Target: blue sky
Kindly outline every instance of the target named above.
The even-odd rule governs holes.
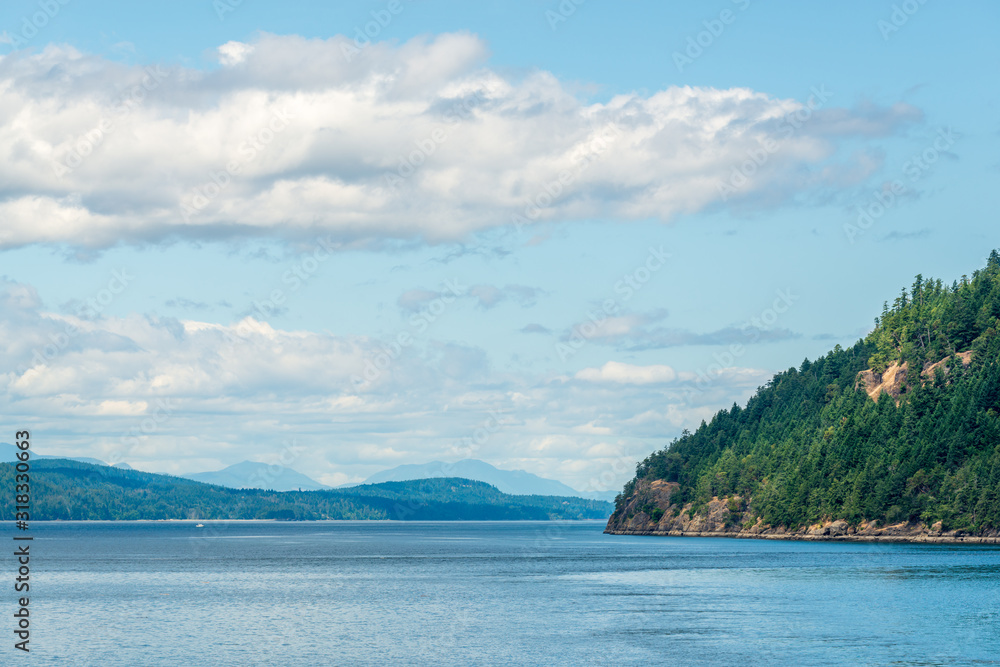
[[[6,2],[0,13],[0,247],[6,414],[39,432],[49,452],[94,456],[164,473],[209,470],[245,459],[284,462],[330,484],[354,481],[391,465],[473,457],[559,479],[580,489],[605,490],[625,482],[635,461],[734,401],[744,401],[769,375],[863,336],[880,310],[917,272],[952,280],[981,266],[996,243],[993,220],[1000,172],[995,4],[922,2],[763,3],[435,2],[266,3],[199,0],[161,3]],[[491,412],[504,415],[499,428],[486,430]]]

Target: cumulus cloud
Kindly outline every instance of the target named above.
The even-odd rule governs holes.
[[[617,340],[628,335],[649,321],[648,316],[639,314],[626,314],[614,316],[599,317],[579,322],[562,334],[561,340],[569,341],[576,335],[580,335],[588,340],[603,342]]]
[[[253,46],[248,44],[236,41],[231,41],[218,47],[219,62],[223,65],[232,67],[243,63],[253,51]]]
[[[614,315],[604,315],[598,311],[596,315],[591,313],[588,319],[580,321],[574,325],[562,335],[561,340],[568,341],[576,337],[580,337],[597,342],[607,344],[616,344],[622,341],[631,340],[642,335],[651,325],[664,319],[668,316],[668,311],[664,309],[658,309],[653,311],[644,313],[622,313]]]
[[[871,170],[847,155],[845,164],[830,166],[840,142],[887,135],[920,118],[918,111],[905,105],[817,110],[811,121],[785,136],[782,119],[804,109],[802,102],[745,89],[674,87],[647,95],[621,94],[599,104],[582,100],[550,72],[532,72],[517,79],[487,67],[488,49],[479,37],[461,33],[417,38],[402,44],[374,43],[349,59],[343,54],[350,38],[313,39],[263,34],[251,42],[228,42],[218,48],[219,68],[207,71],[175,67],[130,67],[52,44],[39,53],[17,52],[0,57],[0,220],[0,249],[44,242],[92,249],[177,239],[209,240],[253,236],[301,239],[323,234],[343,243],[369,243],[397,239],[453,243],[488,228],[608,216],[623,219],[670,219],[720,202],[719,184],[767,140],[777,140],[779,148],[741,189],[740,197],[763,192],[789,193],[863,177]]]
[[[748,397],[763,372],[736,368],[712,370],[704,377],[658,365],[644,366],[612,362],[570,376],[495,371],[484,349],[426,338],[401,348],[390,340],[278,329],[251,317],[229,324],[134,314],[121,317],[85,317],[48,311],[33,286],[2,280],[0,286],[0,409],[17,421],[45,433],[45,453],[94,457],[113,462],[124,460],[141,469],[178,473],[217,468],[246,459],[266,460],[292,447],[298,452],[289,465],[324,479],[362,478],[389,465],[471,457],[554,476],[581,489],[626,458],[660,448],[681,429],[696,427],[704,414]],[[478,435],[486,423],[500,423],[485,440]]]
[[[599,368],[587,368],[580,371],[575,375],[577,379],[599,382],[612,382],[622,384],[647,384],[672,382],[677,379],[677,374],[671,366],[661,365],[640,366],[610,361]]]

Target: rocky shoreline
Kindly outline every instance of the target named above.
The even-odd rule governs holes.
[[[712,537],[738,539],[749,539],[814,541],[865,542],[901,543],[954,544],[1000,544],[1000,537],[990,536],[957,535],[953,536],[924,534],[912,535],[817,535],[791,533],[759,533],[755,534],[746,532],[690,532],[673,530],[669,531],[642,531],[638,530],[622,531],[606,529],[604,534],[673,537]]]
[[[794,530],[765,524],[752,510],[752,498],[745,501],[737,496],[724,499],[713,498],[702,513],[692,514],[690,502],[681,508],[671,502],[671,496],[678,486],[674,483],[657,480],[641,483],[634,494],[612,513],[605,530],[605,534],[677,537],[721,537],[741,539],[946,544],[1000,544],[1000,531],[989,531],[978,535],[959,530],[944,530],[940,521],[930,526],[919,522],[903,522],[884,526],[876,521],[865,521],[855,524],[842,520],[829,520]]]

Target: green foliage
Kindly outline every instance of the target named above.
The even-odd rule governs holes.
[[[921,521],[974,531],[1000,528],[1000,335],[1000,255],[994,250],[986,267],[949,287],[918,275],[910,290],[903,290],[891,306],[887,302],[873,332],[849,349],[836,348],[826,356],[775,376],[742,408],[736,405],[642,461],[616,505],[622,507],[641,479],[661,479],[681,485],[673,500],[701,506],[713,497],[737,496],[749,500],[754,513],[773,525],[797,528],[825,518],[888,522]],[[894,363],[908,363],[907,382],[898,404],[885,392],[875,402],[858,386],[859,372],[870,368],[879,374]],[[955,354],[972,351],[972,362],[967,368]],[[925,375],[920,372],[940,360],[946,362]],[[743,508],[729,507],[732,517]]]
[[[610,503],[578,498],[508,495],[483,482],[454,478],[443,478],[365,485],[352,488],[305,492],[278,492],[255,489],[232,489],[174,477],[58,459],[39,459],[31,462],[31,519],[38,520],[276,519],[281,520],[343,519],[348,520],[384,519],[405,520],[493,520],[604,519],[610,512]],[[0,520],[14,520],[14,494],[0,494]],[[15,465],[0,463],[0,488],[14,489]]]

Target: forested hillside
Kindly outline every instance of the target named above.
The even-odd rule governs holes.
[[[31,520],[257,519],[311,520],[322,519],[463,520],[494,520],[605,519],[611,508],[610,503],[574,498],[506,495],[486,483],[456,478],[441,478],[367,485],[344,489],[298,492],[279,492],[256,489],[233,489],[170,476],[96,465],[62,459],[43,459],[31,461]],[[0,495],[0,520],[14,520],[14,493]],[[14,489],[14,465],[3,462],[0,466],[0,487]]]
[[[986,267],[949,285],[920,276],[891,303],[886,304],[873,332],[849,349],[838,347],[823,357],[774,376],[743,408],[735,405],[641,462],[618,499],[608,532],[806,532],[832,534],[874,534],[893,526],[935,534],[997,535],[1000,524],[1000,269],[1000,255],[994,250]]]

